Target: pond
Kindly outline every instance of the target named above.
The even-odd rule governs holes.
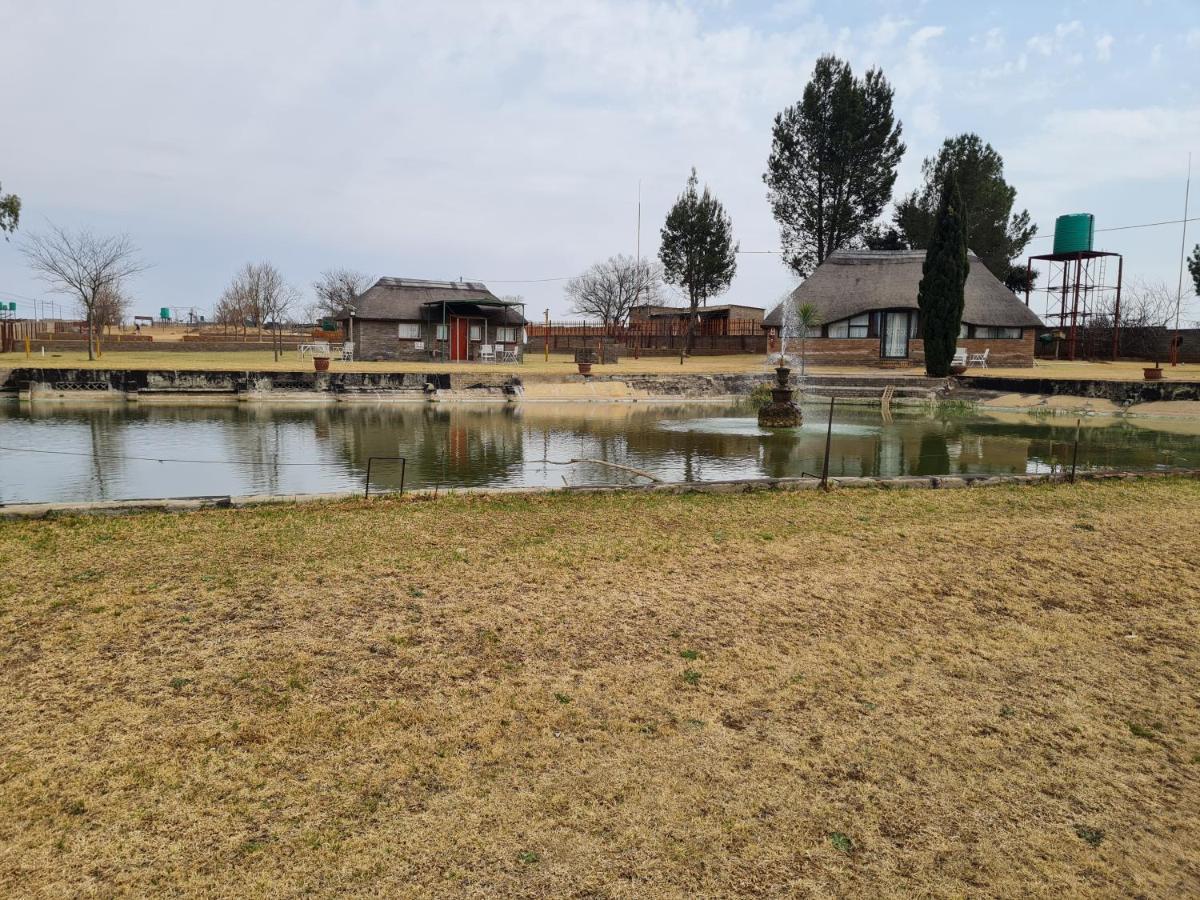
[[[663,479],[691,481],[790,476],[821,472],[828,412],[825,406],[806,406],[803,427],[775,432],[759,429],[749,407],[706,404],[577,403],[573,404],[253,405],[21,404],[5,401],[0,412],[0,502],[63,501],[265,493],[362,491],[369,457],[405,457],[405,488],[513,487],[645,482],[628,471],[577,459],[605,461],[650,472]],[[886,420],[877,408],[845,406],[835,413],[830,454],[830,475],[922,475],[956,473],[1041,473],[1070,466],[1076,424],[1073,417],[1037,417],[1024,413],[972,413],[898,409]],[[1193,420],[1084,418],[1079,449],[1079,466],[1134,469],[1200,465],[1200,427]],[[372,491],[400,488],[400,464],[378,458],[372,465]]]

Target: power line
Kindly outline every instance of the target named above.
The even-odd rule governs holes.
[[[1168,220],[1156,222],[1122,226],[1095,229],[1095,233],[1120,231],[1186,223],[1191,222],[1200,221],[1200,217],[1192,217],[1175,220]],[[1053,237],[1053,234],[1041,234],[1035,236],[1034,239],[1048,239]]]
[[[143,461],[152,461],[160,463],[174,463],[267,466],[273,467],[284,466],[323,466],[334,465],[334,463],[318,462],[279,462],[257,461],[213,460],[166,458],[70,451],[23,448],[0,446],[0,450],[14,452],[55,455],[65,455],[85,457],[96,459],[109,459]]]

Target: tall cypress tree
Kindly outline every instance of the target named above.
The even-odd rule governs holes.
[[[944,377],[948,375],[954,354],[964,307],[964,289],[969,267],[964,223],[961,213],[961,199],[956,177],[951,173],[944,181],[935,227],[926,253],[918,295],[918,305],[921,313],[926,372],[931,376]]]

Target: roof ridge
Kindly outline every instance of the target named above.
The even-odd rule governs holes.
[[[488,290],[482,282],[452,281],[414,278],[403,276],[385,276],[377,279],[376,286],[395,287],[434,288],[454,290],[467,290],[484,291]]]

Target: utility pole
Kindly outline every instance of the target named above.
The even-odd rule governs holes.
[[[1186,235],[1190,196],[1191,152],[1188,156],[1188,171],[1185,189],[1185,200],[1182,226],[1180,260],[1177,290],[1177,299],[1174,335],[1171,342],[1171,363],[1173,367],[1178,365],[1181,340],[1180,329],[1180,321],[1183,275],[1184,264],[1186,249]]]
[[[544,334],[544,360],[547,364],[549,360],[550,326],[550,312],[548,308],[546,308],[544,314],[545,327]]]

